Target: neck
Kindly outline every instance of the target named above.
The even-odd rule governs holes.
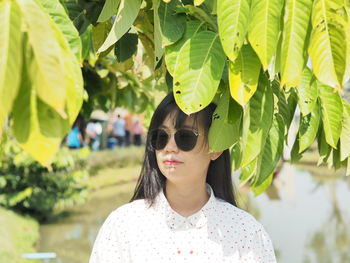
[[[182,216],[187,217],[192,215],[197,212],[206,204],[209,199],[209,195],[206,190],[206,186],[205,182],[199,184],[195,184],[181,185],[181,186],[173,184],[167,180],[166,185],[165,193],[166,191],[166,197],[171,208]]]

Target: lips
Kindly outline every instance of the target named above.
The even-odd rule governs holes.
[[[179,161],[174,159],[167,159],[162,162],[166,165],[178,165],[182,163],[182,162]]]

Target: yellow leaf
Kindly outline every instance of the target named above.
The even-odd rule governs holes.
[[[64,119],[51,107],[42,101],[37,95],[36,89],[29,76],[29,70],[35,62],[33,59],[33,51],[29,45],[24,45],[23,55],[22,78],[20,88],[13,107],[13,128],[14,134],[21,147],[27,152],[36,160],[48,168],[58,150],[63,137],[70,129],[68,119]],[[27,43],[26,38],[25,38],[23,43]]]
[[[341,89],[343,84],[347,57],[346,53],[349,48],[348,47],[346,32],[349,25],[347,13],[344,5],[344,1],[340,0],[316,0],[314,3],[312,13],[312,30],[308,52],[311,59],[313,72],[318,79],[323,83],[334,88]]]
[[[0,110],[0,138],[1,136],[4,121],[12,109],[12,105],[19,89],[21,73],[20,69],[22,64],[21,52],[17,51],[22,49],[22,33],[20,29],[22,24],[19,7],[15,2],[9,1],[1,1],[0,4],[0,47]]]
[[[305,45],[309,25],[312,6],[312,0],[287,0],[285,8],[286,12],[285,13],[282,44],[281,55],[281,86],[291,87],[295,87],[299,84],[307,58],[305,50]]]
[[[253,50],[249,45],[244,45],[241,50],[235,62],[229,62],[229,79],[230,91],[231,95],[240,105],[244,106],[248,102],[255,92],[257,88],[259,76],[260,71],[261,67],[259,59]]]
[[[264,70],[267,70],[271,62],[275,59],[278,40],[279,35],[280,31],[280,18],[282,13],[283,3],[285,1],[277,0],[252,0],[250,15],[250,24],[248,32],[248,38],[251,45],[254,50],[260,59],[261,63],[263,66]]]
[[[28,44],[32,47],[34,55],[33,62],[30,73],[30,77],[36,89],[38,96],[45,102],[56,110],[62,117],[66,117],[65,109],[66,91],[65,86],[66,78],[64,61],[62,51],[59,45],[57,37],[57,32],[54,30],[55,24],[51,18],[35,0],[17,0],[22,11],[24,23],[27,24],[25,28],[28,34]]]
[[[203,0],[194,0],[194,4],[195,6],[199,6],[205,1]]]

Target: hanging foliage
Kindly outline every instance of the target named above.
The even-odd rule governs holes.
[[[26,146],[29,138],[40,138],[46,136],[53,140],[66,132],[82,103],[82,79],[78,69],[83,57],[85,89],[90,98],[84,105],[84,109],[91,108],[95,99],[107,109],[118,101],[132,107],[136,100],[145,106],[151,99],[150,90],[155,88],[154,80],[167,78],[168,84],[172,82],[174,95],[179,106],[186,114],[197,112],[214,100],[218,103],[209,137],[210,148],[214,151],[230,148],[233,170],[241,169],[241,184],[249,183],[255,195],[265,191],[273,179],[273,172],[282,155],[296,107],[300,109],[300,122],[291,156],[293,161],[299,160],[314,141],[318,142],[321,163],[327,163],[329,167],[339,168],[350,163],[349,104],[341,95],[350,78],[350,6],[348,1],[338,0],[138,0],[63,1],[25,0],[2,1],[0,3],[0,22],[2,26],[0,47],[2,63],[8,66],[0,68],[0,92],[6,95],[1,97],[0,120],[3,124],[8,115],[13,115],[15,135],[25,148],[47,164],[54,150],[44,158],[39,155],[32,145]],[[139,64],[147,66],[147,73],[136,70]],[[62,128],[53,131],[48,123]],[[26,107],[21,114],[17,105]],[[46,120],[49,116],[55,118],[54,122]],[[140,46],[144,54],[137,54]],[[53,146],[58,142],[46,142]]]

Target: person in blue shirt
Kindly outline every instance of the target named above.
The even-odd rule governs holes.
[[[124,146],[125,140],[125,134],[126,136],[125,128],[125,124],[126,124],[124,119],[118,114],[116,121],[113,124],[113,133],[117,141],[118,146]]]
[[[81,133],[79,129],[78,125],[75,125],[71,130],[67,137],[67,146],[71,149],[78,149],[82,147],[82,141],[83,141]]]

